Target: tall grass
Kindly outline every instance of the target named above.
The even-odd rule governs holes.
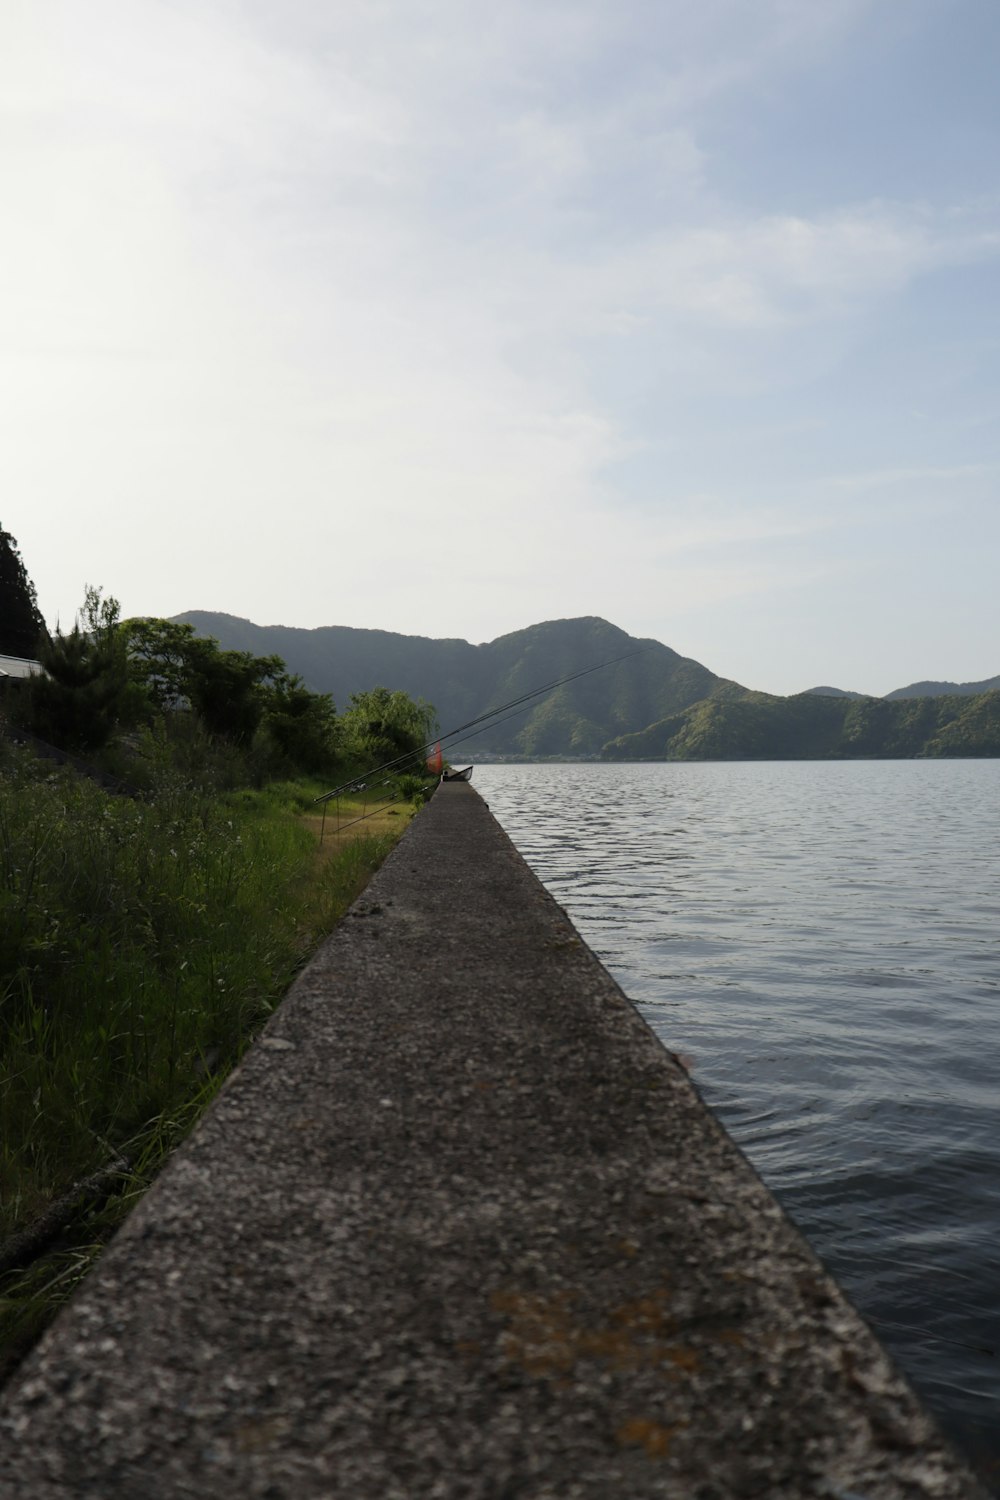
[[[143,1187],[213,1094],[219,1082],[279,1000],[298,966],[366,882],[394,840],[361,838],[319,866],[314,836],[291,815],[312,790],[288,786],[216,801],[174,783],[146,802],[111,797],[91,783],[7,749],[0,767],[0,1247],[82,1178],[116,1158],[127,1158],[125,1193],[110,1206],[84,1207],[44,1261],[7,1277],[0,1287],[0,1341],[12,1338],[15,1351],[80,1277],[120,1210]]]

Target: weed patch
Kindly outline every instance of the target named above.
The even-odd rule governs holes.
[[[112,1163],[122,1164],[110,1189],[81,1202],[41,1257],[8,1272],[0,1284],[0,1344],[13,1362],[78,1282],[104,1241],[214,1095],[220,1083],[285,993],[294,973],[366,883],[406,824],[412,808],[403,803],[393,826],[332,845],[317,859],[317,835],[299,815],[317,791],[293,782],[214,798],[176,784],[145,801],[114,797],[65,769],[54,773],[27,754],[6,750],[0,763],[0,1249],[82,1182]]]

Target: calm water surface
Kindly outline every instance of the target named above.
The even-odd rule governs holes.
[[[823,763],[479,766],[474,782],[509,835],[667,1045],[693,1059],[693,1076],[703,1094],[935,1412],[943,1426],[1000,1495],[1000,848],[1000,761]]]

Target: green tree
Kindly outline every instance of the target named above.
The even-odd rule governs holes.
[[[327,694],[317,694],[308,689],[298,674],[282,674],[273,683],[267,693],[262,727],[282,759],[305,771],[319,772],[329,768],[336,758],[340,736],[333,699]]]
[[[191,703],[209,732],[229,739],[238,744],[249,743],[261,722],[267,702],[265,684],[272,684],[284,674],[284,663],[279,656],[257,657],[246,651],[221,651],[215,641],[197,637],[192,641],[190,654],[191,670],[188,692]]]
[[[55,637],[43,642],[38,656],[44,672],[30,680],[29,715],[33,731],[62,748],[89,751],[105,746],[120,724],[134,721],[137,703],[130,683],[124,637],[119,628],[120,606],[114,597],[103,598],[101,589],[88,585],[78,618],[69,635],[57,629]]]
[[[414,700],[400,690],[392,692],[382,685],[368,691],[353,694],[341,721],[345,744],[349,752],[372,762],[391,761],[409,753],[418,754],[430,739],[435,721],[435,710],[422,700]]]
[[[286,767],[312,771],[327,769],[336,758],[339,734],[335,708],[331,696],[310,691],[298,674],[289,674],[279,655],[257,657],[245,651],[223,651],[214,638],[197,636],[191,624],[153,618],[136,619],[123,624],[131,678],[142,692],[152,714],[164,716],[175,710],[191,710],[205,731],[241,746],[248,745],[259,732],[265,757]]]
[[[0,526],[0,654],[29,658],[37,657],[40,642],[46,637],[46,628],[38,607],[35,589],[26,571],[15,539]]]
[[[122,626],[130,676],[156,712],[185,708],[192,709],[209,732],[242,745],[250,741],[261,723],[276,684],[288,678],[280,656],[256,657],[245,651],[222,651],[214,638],[197,636],[192,625],[161,619],[131,619]]]
[[[152,708],[159,712],[188,706],[193,669],[198,657],[194,626],[156,618],[133,618],[123,623],[121,628],[124,635],[130,676],[146,696]]]

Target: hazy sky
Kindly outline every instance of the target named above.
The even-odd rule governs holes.
[[[47,619],[70,624],[88,581],[118,596],[127,615],[217,608],[267,624],[346,624],[481,641],[544,619],[597,613],[751,686],[789,693],[822,682],[879,694],[923,676],[971,680],[1000,673],[1000,6],[996,0],[244,0],[3,0],[0,4],[0,523],[17,538]]]

